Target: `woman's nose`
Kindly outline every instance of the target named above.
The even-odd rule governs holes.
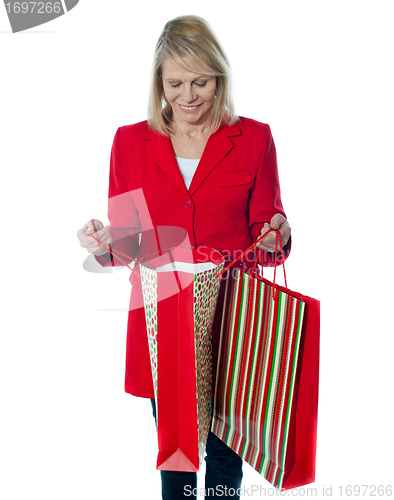
[[[183,88],[182,96],[182,100],[186,103],[190,103],[194,101],[196,98],[196,97],[193,92],[192,86],[190,85],[184,85]]]

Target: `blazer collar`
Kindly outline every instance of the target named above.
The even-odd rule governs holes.
[[[140,137],[151,140],[146,149],[155,161],[166,173],[182,192],[187,196],[192,196],[208,175],[225,156],[230,152],[234,145],[229,137],[240,135],[241,131],[237,123],[231,126],[223,126],[216,132],[209,137],[204,151],[192,180],[189,190],[185,186],[184,180],[177,163],[170,138],[163,135],[145,126]]]

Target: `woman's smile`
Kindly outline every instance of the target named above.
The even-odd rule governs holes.
[[[198,107],[202,105],[204,103],[201,103],[197,105],[192,106],[188,106],[177,103],[183,111],[187,112],[191,112],[195,111]]]

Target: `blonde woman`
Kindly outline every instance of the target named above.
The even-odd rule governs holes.
[[[148,210],[143,210],[138,201],[127,209],[109,209],[110,226],[105,227],[96,219],[91,220],[77,232],[81,243],[104,266],[124,264],[88,236],[92,234],[100,241],[135,258],[148,254],[155,245],[155,234],[151,227],[172,226],[183,228],[194,248],[205,246],[215,248],[231,259],[249,246],[271,227],[280,231],[286,259],[291,247],[290,229],[281,201],[275,147],[269,125],[235,114],[232,100],[229,63],[224,51],[208,23],[198,16],[182,16],[169,21],[165,26],[156,45],[151,82],[148,120],[119,128],[113,141],[110,168],[109,204],[124,193],[141,191]],[[135,396],[151,399],[153,413],[156,418],[154,396],[140,278],[131,274],[132,290],[127,333],[125,391]],[[242,477],[242,459],[210,431],[207,445],[205,489],[210,496],[238,498]],[[196,498],[196,474],[191,472],[161,471],[163,500]],[[222,280],[212,331],[214,372],[216,364],[224,285]],[[273,265],[276,235],[272,232],[257,245],[264,251],[264,265]]]

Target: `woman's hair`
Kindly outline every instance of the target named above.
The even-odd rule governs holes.
[[[167,136],[173,131],[171,127],[172,115],[172,109],[165,97],[162,80],[163,64],[166,59],[186,70],[209,76],[216,76],[217,84],[214,102],[210,109],[209,126],[211,133],[217,131],[221,125],[227,124],[232,125],[237,121],[232,100],[230,66],[226,55],[218,40],[208,23],[199,16],[188,15],[178,17],[167,22],[156,44],[155,55],[152,68],[149,103],[148,108],[148,122],[150,127]]]

